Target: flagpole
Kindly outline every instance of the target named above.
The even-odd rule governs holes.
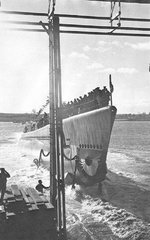
[[[110,73],[109,77],[109,81],[110,91],[110,97],[111,107],[113,105],[112,98],[112,83],[111,78],[112,80],[111,75]]]

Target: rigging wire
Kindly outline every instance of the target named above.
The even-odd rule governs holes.
[[[48,0],[48,17],[50,13],[51,0]]]
[[[115,1],[117,0],[111,0],[111,8],[110,13],[111,11],[110,15],[110,19],[111,27],[113,27],[113,22],[114,20],[118,20],[118,24],[117,25],[119,29],[121,26],[121,20],[120,22],[121,18],[121,0]],[[113,18],[114,9],[115,11],[116,2],[118,2],[118,12],[116,16],[114,17]],[[111,32],[111,33],[115,31],[117,29],[113,29]]]
[[[46,153],[48,154],[45,154],[43,149],[40,150],[39,158],[37,159],[36,157],[33,161],[37,166],[37,168],[39,168],[41,164],[42,158],[42,156],[47,157],[50,155],[50,152]]]
[[[56,0],[49,0],[48,11],[48,19],[51,20],[49,19],[53,18],[55,10],[56,4]]]

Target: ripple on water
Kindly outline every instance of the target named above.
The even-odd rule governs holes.
[[[72,194],[66,195],[67,201],[67,227],[69,238],[70,240],[79,239],[82,235],[82,239],[95,239],[93,240],[102,239],[117,239],[140,240],[138,239],[145,240],[150,240],[150,226],[134,215],[132,213],[128,212],[124,209],[120,209],[114,206],[108,202],[104,202],[99,198],[94,198],[89,195],[81,195],[80,204],[77,200],[79,193],[79,187],[77,190],[73,190]],[[78,234],[79,230],[80,230],[81,235]],[[73,204],[70,204],[72,200]]]

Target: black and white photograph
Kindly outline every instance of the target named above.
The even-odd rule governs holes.
[[[150,0],[4,0],[0,0],[0,240],[150,240]]]

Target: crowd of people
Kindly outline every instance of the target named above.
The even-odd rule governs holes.
[[[85,112],[100,108],[110,105],[109,104],[111,94],[105,86],[102,90],[98,87],[92,91],[87,94],[89,95],[84,95],[82,98],[81,96],[73,101],[67,103],[63,103],[63,118],[67,118],[67,117],[71,116]]]
[[[40,128],[45,126],[49,124],[49,117],[47,113],[45,111],[44,115],[41,116],[41,115],[37,117],[36,121],[34,121],[26,122],[24,130],[24,133],[31,131],[33,131]]]
[[[110,100],[111,94],[105,86],[103,87],[105,88],[101,89],[98,87],[93,90],[86,95],[85,94],[82,98],[81,96],[78,98],[74,99],[74,101],[71,101],[67,103],[64,102],[62,105],[62,117],[65,118],[82,113],[90,111],[96,109],[108,106]],[[30,121],[29,123],[27,122],[24,129],[24,132],[34,131],[35,130],[45,126],[49,124],[49,116],[46,112],[42,115],[37,114],[37,117],[35,121]]]

